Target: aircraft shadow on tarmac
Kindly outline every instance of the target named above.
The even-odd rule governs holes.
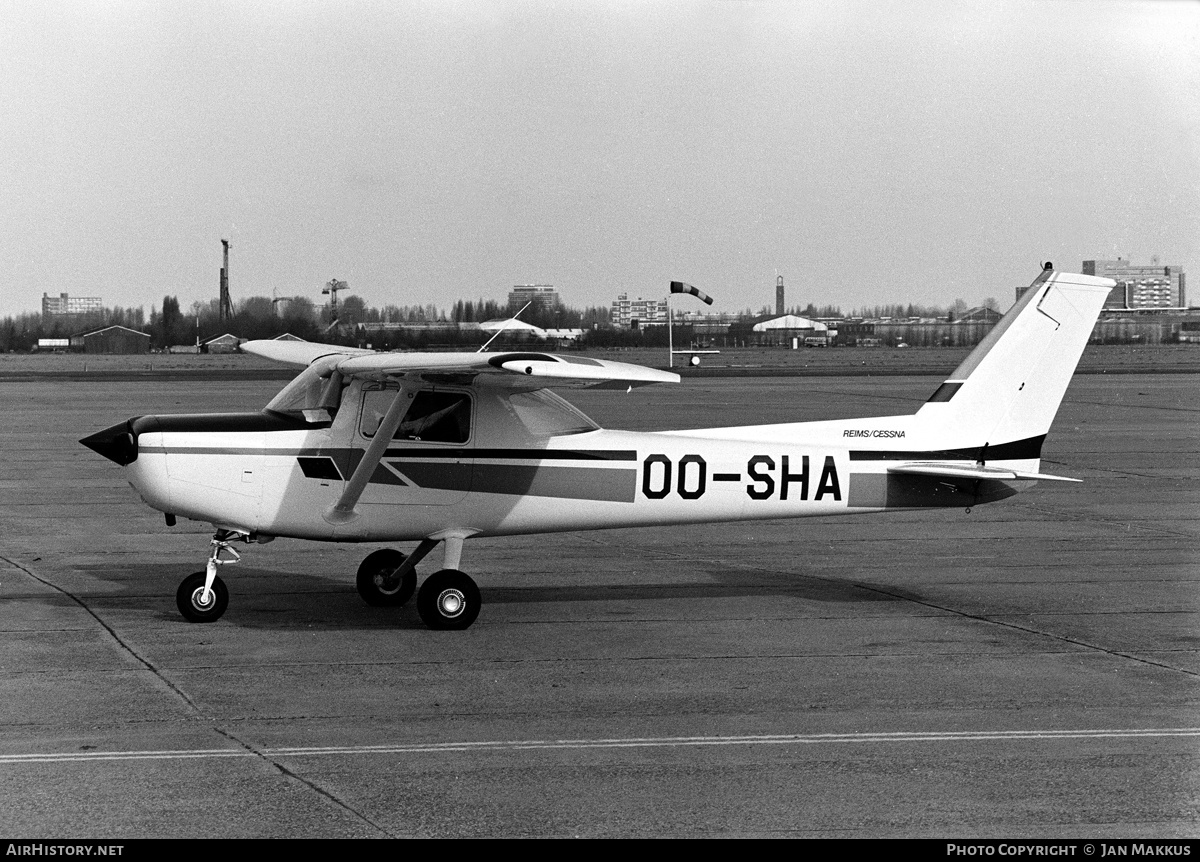
[[[725,575],[719,582],[660,584],[566,584],[547,586],[481,586],[487,606],[514,606],[553,603],[572,604],[608,602],[629,604],[650,603],[659,617],[666,599],[673,603],[689,600],[788,597],[804,602],[845,603],[921,601],[920,597],[894,588],[852,583],[832,576],[819,577],[747,569]],[[348,580],[241,566],[238,574],[229,579],[230,610],[221,621],[247,627],[342,629],[387,627],[424,628],[411,602],[404,608],[367,607]],[[143,613],[160,621],[192,626],[176,611],[171,579],[158,566],[130,566],[119,569],[91,569],[87,573],[98,580],[122,585],[122,592],[80,598],[88,607],[99,613],[110,610]],[[686,615],[686,610],[676,609],[675,614]]]

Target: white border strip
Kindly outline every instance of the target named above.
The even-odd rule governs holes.
[[[1200,736],[1200,728],[1164,728],[1160,729],[1098,729],[1018,731],[892,732],[868,733],[766,735],[555,740],[524,740],[345,746],[274,747],[255,751],[245,748],[143,751],[88,751],[23,754],[0,754],[0,764],[130,761],[143,760],[185,760],[254,757],[302,757],[395,754],[427,754],[537,750],[619,749],[703,746],[853,744],[1028,740],[1039,741],[1066,739],[1120,739]]]

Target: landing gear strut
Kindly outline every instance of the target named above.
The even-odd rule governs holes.
[[[236,563],[240,560],[240,555],[231,545],[228,540],[239,534],[225,530],[218,530],[210,542],[211,550],[205,571],[193,573],[183,580],[177,590],[176,598],[178,610],[189,621],[195,623],[214,622],[222,616],[228,605],[228,591],[224,583],[216,574],[217,566]],[[224,560],[220,556],[223,551],[232,557]]]

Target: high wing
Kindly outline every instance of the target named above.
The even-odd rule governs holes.
[[[348,356],[373,355],[375,351],[295,340],[282,341],[276,340],[254,340],[241,343],[240,350],[285,364],[306,367],[318,360],[330,356]]]
[[[584,386],[592,388],[622,388],[660,383],[676,383],[680,381],[679,374],[615,361],[537,352],[472,353],[460,352],[434,353],[427,352],[384,353],[297,341],[284,342],[261,340],[241,344],[243,351],[288,364],[307,366],[321,359],[345,377],[400,377],[426,375],[484,375],[484,380],[493,385],[530,389],[552,386]]]

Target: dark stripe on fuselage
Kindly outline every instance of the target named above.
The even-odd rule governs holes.
[[[903,461],[952,460],[1016,460],[1040,458],[1041,447],[1047,435],[1038,436],[1002,444],[947,450],[850,450],[849,457],[851,461],[873,461],[888,460]]]
[[[618,470],[581,467],[543,467],[476,463],[471,491],[496,494],[607,501],[630,503],[634,502],[637,483],[637,470]]]
[[[469,457],[476,461],[495,460],[532,460],[637,461],[637,452],[633,450],[572,450],[532,449],[404,448],[395,448],[386,450],[385,457],[426,458]]]
[[[425,490],[465,491],[512,496],[528,496],[620,502],[634,502],[638,472],[628,469],[603,469],[591,467],[570,467],[476,463],[472,466],[388,459],[388,464]]]
[[[155,432],[188,433],[246,433],[321,429],[329,427],[331,422],[311,422],[277,413],[261,411],[252,413],[155,415],[138,417],[130,421],[131,430],[136,434]]]
[[[556,461],[637,461],[637,453],[633,450],[565,450],[531,449],[476,450],[464,447],[416,449],[397,448],[386,450],[384,458],[430,459],[448,459],[484,461],[491,460]],[[330,448],[314,447],[295,448],[196,446],[144,446],[139,450],[148,454],[193,454],[313,457],[328,456],[340,461],[352,459],[355,465],[365,450],[351,447]]]

